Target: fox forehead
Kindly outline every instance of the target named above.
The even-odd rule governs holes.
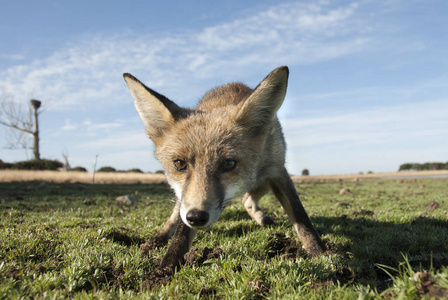
[[[208,159],[236,156],[237,150],[244,140],[244,128],[237,123],[236,118],[238,111],[243,103],[253,90],[241,83],[231,83],[213,89],[205,94],[194,110],[191,110],[188,116],[177,121],[165,134],[163,144],[157,152],[163,152],[165,157],[170,156],[185,159],[193,157],[208,157]]]
[[[237,150],[243,141],[243,129],[232,120],[232,116],[223,111],[220,113],[214,112],[202,112],[191,114],[188,118],[178,121],[165,135],[163,144],[158,152],[163,152],[169,156],[178,156],[183,159],[195,156],[219,157],[236,155]]]

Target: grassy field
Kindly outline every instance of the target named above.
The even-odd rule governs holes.
[[[146,299],[186,298],[251,299],[255,298],[290,299],[419,299],[423,297],[448,298],[448,178],[440,179],[406,179],[402,181],[383,179],[305,182],[297,186],[302,201],[328,248],[327,254],[309,259],[303,251],[285,214],[272,195],[267,195],[260,204],[276,221],[276,225],[262,228],[249,218],[238,200],[226,209],[218,222],[207,232],[200,232],[186,258],[186,263],[178,272],[167,278],[158,277],[152,271],[166,252],[166,248],[142,251],[139,246],[159,230],[171,212],[173,196],[166,184],[105,184],[22,182],[0,182],[0,299],[34,298],[121,299],[136,298]],[[133,195],[139,200],[133,205],[118,204],[115,200],[120,195]],[[352,191],[344,195],[338,193],[343,187]]]

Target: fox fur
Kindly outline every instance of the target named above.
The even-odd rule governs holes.
[[[286,146],[280,123],[277,118],[277,112],[284,100],[286,94],[289,71],[285,65],[272,71],[256,88],[252,89],[241,83],[232,83],[218,87],[208,92],[194,109],[181,108],[166,97],[147,87],[130,74],[124,74],[124,78],[135,101],[135,105],[145,125],[147,136],[155,143],[155,155],[162,164],[169,184],[175,193],[176,201],[172,214],[159,233],[154,236],[149,243],[152,248],[166,244],[172,238],[168,251],[161,263],[162,267],[175,267],[180,265],[184,255],[190,248],[197,231],[208,228],[219,219],[221,213],[234,197],[242,196],[242,203],[249,215],[259,224],[263,226],[273,223],[272,219],[261,210],[258,203],[262,196],[271,190],[287,213],[308,255],[317,255],[326,250],[301,203],[293,183],[285,167],[285,156]]]

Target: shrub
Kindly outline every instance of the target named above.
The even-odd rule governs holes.
[[[399,166],[399,172],[402,171],[407,171],[412,170],[413,166],[413,164],[411,163],[406,163]]]
[[[104,167],[101,167],[101,168],[96,171],[98,172],[116,172],[116,169],[112,167],[108,166]]]
[[[308,169],[304,169],[302,172],[302,176],[309,176],[309,170]]]
[[[87,169],[83,167],[79,166],[77,166],[69,170],[72,171],[83,172],[87,172]]]
[[[63,167],[63,163],[59,161],[55,160],[50,160],[43,159],[39,160],[35,160],[21,161],[13,164],[13,169],[24,170],[56,170]]]
[[[417,163],[406,163],[399,166],[399,171],[408,171],[415,170],[413,171],[428,170],[447,170],[448,168],[448,161],[447,163],[437,162],[434,162],[430,163],[425,163],[421,164]]]
[[[162,170],[158,170],[154,173],[157,174],[164,174],[164,171]]]
[[[0,169],[11,169],[13,168],[13,164],[4,162],[1,159],[0,162]]]
[[[131,169],[126,172],[133,173],[145,173],[143,171],[137,168],[133,168],[135,169]]]

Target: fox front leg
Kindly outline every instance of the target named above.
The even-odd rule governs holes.
[[[255,220],[259,225],[263,226],[275,224],[271,217],[267,216],[260,208],[258,205],[259,200],[269,191],[269,185],[263,185],[245,194],[242,199],[242,203],[246,210],[253,220]]]
[[[284,169],[282,176],[271,181],[271,189],[287,213],[289,218],[293,225],[306,252],[312,256],[318,255],[325,251],[325,247],[318,234],[314,228],[300,200],[294,185],[286,169]]]
[[[184,256],[189,250],[191,246],[193,240],[198,230],[188,227],[179,217],[179,219],[176,231],[173,236],[172,241],[169,247],[167,252],[162,261],[160,267],[163,268],[169,268],[174,269],[177,267],[179,267],[184,260]]]

